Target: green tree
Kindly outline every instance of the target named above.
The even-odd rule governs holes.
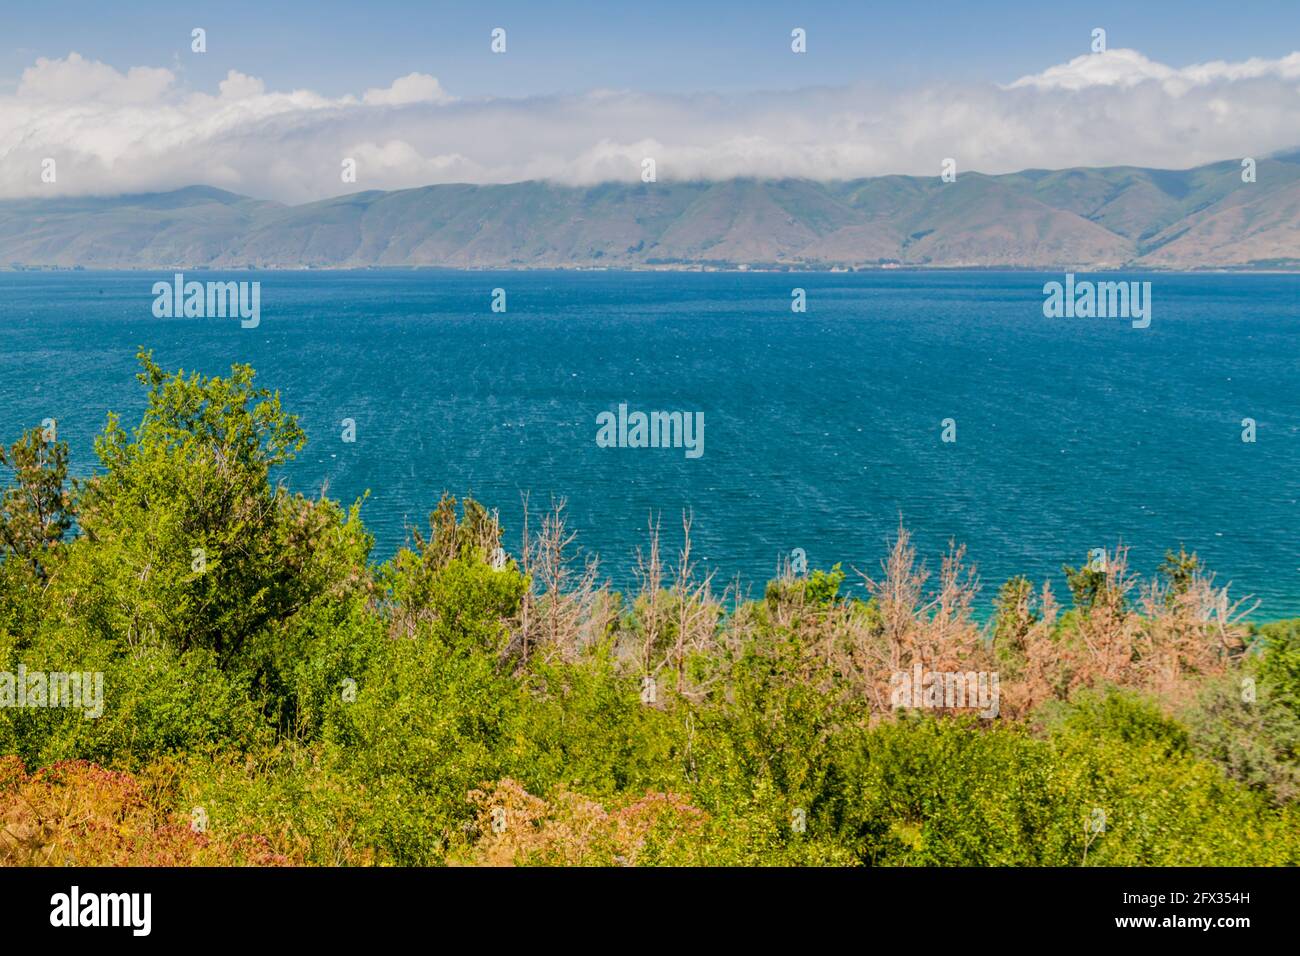
[[[994,648],[1000,663],[1013,675],[1018,675],[1025,661],[1028,635],[1040,618],[1034,611],[1034,590],[1032,582],[1026,577],[1018,576],[1008,580],[1003,584],[995,601]]]
[[[362,585],[370,540],[360,525],[357,506],[347,513],[328,499],[313,500],[289,492],[272,477],[304,445],[304,435],[295,418],[282,410],[279,395],[254,386],[253,369],[235,364],[228,378],[166,373],[142,350],[140,380],[150,391],[142,423],[129,436],[113,414],[95,447],[104,471],[87,481],[80,504],[84,547],[78,550],[71,596],[82,618],[94,622],[106,636],[130,642],[156,639],[182,649],[210,648],[225,667],[260,630],[286,621],[318,597]]]
[[[72,495],[67,483],[68,448],[65,442],[52,441],[43,428],[33,428],[8,448],[0,447],[0,465],[13,471],[15,484],[5,489],[0,501],[0,552],[6,559],[15,558],[28,563],[35,574],[43,581],[47,576],[46,557],[49,551],[63,541],[74,522]]]
[[[1181,545],[1177,554],[1168,549],[1157,572],[1169,582],[1169,590],[1166,596],[1166,602],[1171,604],[1176,597],[1187,592],[1201,568],[1200,560],[1195,552],[1188,554]]]

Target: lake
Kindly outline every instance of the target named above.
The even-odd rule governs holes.
[[[300,419],[310,442],[285,476],[293,489],[351,500],[370,490],[362,515],[376,537],[375,559],[389,557],[445,491],[472,495],[500,511],[510,549],[517,544],[523,491],[535,509],[565,497],[571,526],[617,588],[629,586],[650,512],[662,513],[665,547],[677,547],[682,509],[694,511],[694,554],[723,581],[739,577],[757,595],[783,556],[801,547],[813,568],[842,563],[874,572],[901,517],[933,568],[950,538],[965,544],[985,583],[982,605],[1011,574],[1051,579],[1058,596],[1069,600],[1060,565],[1081,563],[1091,548],[1129,545],[1131,567],[1149,575],[1167,548],[1195,550],[1234,592],[1259,597],[1261,619],[1300,614],[1300,276],[1128,274],[1114,278],[1151,281],[1151,324],[1141,329],[1122,319],[1045,318],[1043,286],[1064,274],[887,271],[866,273],[481,272],[378,271],[189,273],[187,279],[261,282],[261,320],[255,329],[229,318],[154,318],[152,286],[173,273],[0,272],[0,436],[7,442],[47,417],[56,419],[78,475],[94,467],[92,441],[112,409],[133,426],[145,403],[133,355],[144,344],[164,367],[223,374],[232,362],[249,362]],[[597,417],[622,405],[630,412],[680,412],[704,423],[702,454],[689,457],[683,447],[601,447]],[[807,313],[791,312],[794,288],[806,290]],[[1254,419],[1257,441],[1241,440],[1245,418]],[[505,312],[492,312],[493,289],[504,290]],[[343,441],[344,418],[355,422],[355,442]]]

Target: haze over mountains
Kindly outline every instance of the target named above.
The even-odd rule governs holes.
[[[442,185],[388,192],[368,191],[291,207],[200,185],[165,193],[114,197],[0,201],[0,268],[310,268],[393,266],[469,268],[643,267],[866,268],[888,265],[983,268],[1117,269],[1300,268],[1300,155],[1300,151],[1258,161],[1255,183],[1244,183],[1239,160],[1176,171],[1126,167],[1038,170],[995,176],[962,171],[951,184],[932,177],[893,176],[837,182],[738,179],[715,182],[612,183],[579,188],[534,181],[504,185]]]

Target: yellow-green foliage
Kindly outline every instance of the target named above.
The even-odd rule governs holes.
[[[0,504],[0,670],[102,671],[106,706],[96,720],[73,708],[0,708],[0,862],[105,864],[546,865],[1174,865],[1300,864],[1300,643],[1294,623],[1258,629],[1245,655],[1200,643],[1194,613],[1147,625],[1110,579],[1071,576],[1079,606],[1056,621],[1022,578],[1003,587],[990,650],[970,641],[970,623],[924,619],[896,602],[844,598],[840,567],[771,582],[761,600],[726,607],[686,577],[655,581],[627,600],[580,582],[569,593],[556,590],[558,550],[500,557],[501,528],[481,504],[444,498],[430,515],[429,530],[383,566],[374,566],[360,508],[289,493],[274,477],[304,441],[293,417],[239,365],[225,379],[165,373],[142,354],[148,409],[130,434],[113,417],[97,445],[101,469],[77,488],[68,488],[66,450],[32,431],[4,454],[13,479]],[[871,654],[891,641],[935,640],[950,632],[1022,684],[999,720],[893,713],[871,695],[880,671]],[[1194,556],[1180,555],[1153,615],[1194,599],[1202,587]],[[1164,660],[1178,671],[1171,696],[1153,691]],[[1087,657],[1093,638],[1109,640],[1105,659]],[[1058,669],[1049,656],[1055,647],[1074,656]],[[189,823],[196,807],[207,823],[200,834]],[[563,541],[555,522],[538,541]]]

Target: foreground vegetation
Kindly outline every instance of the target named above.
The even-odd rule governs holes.
[[[445,498],[394,560],[374,566],[359,507],[289,492],[275,476],[305,442],[295,419],[239,365],[225,378],[166,373],[141,353],[148,410],[130,433],[112,416],[95,446],[100,468],[85,482],[68,481],[66,447],[37,428],[0,454],[10,481],[0,507],[0,670],[103,672],[104,712],[96,720],[71,707],[0,707],[0,861],[13,864],[598,864],[1139,865],[1300,863],[1300,620],[1255,627],[1189,553],[1170,554],[1149,581],[1130,573],[1123,548],[1065,574],[1070,606],[1022,577],[1004,583],[987,624],[975,621],[980,584],[957,547],[929,574],[901,527],[878,571],[861,574],[863,598],[849,597],[844,569],[785,570],[753,601],[696,574],[686,516],[678,549],[662,554],[657,520],[648,529],[639,593],[625,597],[602,586],[595,561],[577,552],[560,505],[532,517],[512,549],[492,514],[474,501]],[[890,677],[919,663],[928,671],[995,672],[1001,679],[998,717],[979,717],[978,708],[893,709]]]

